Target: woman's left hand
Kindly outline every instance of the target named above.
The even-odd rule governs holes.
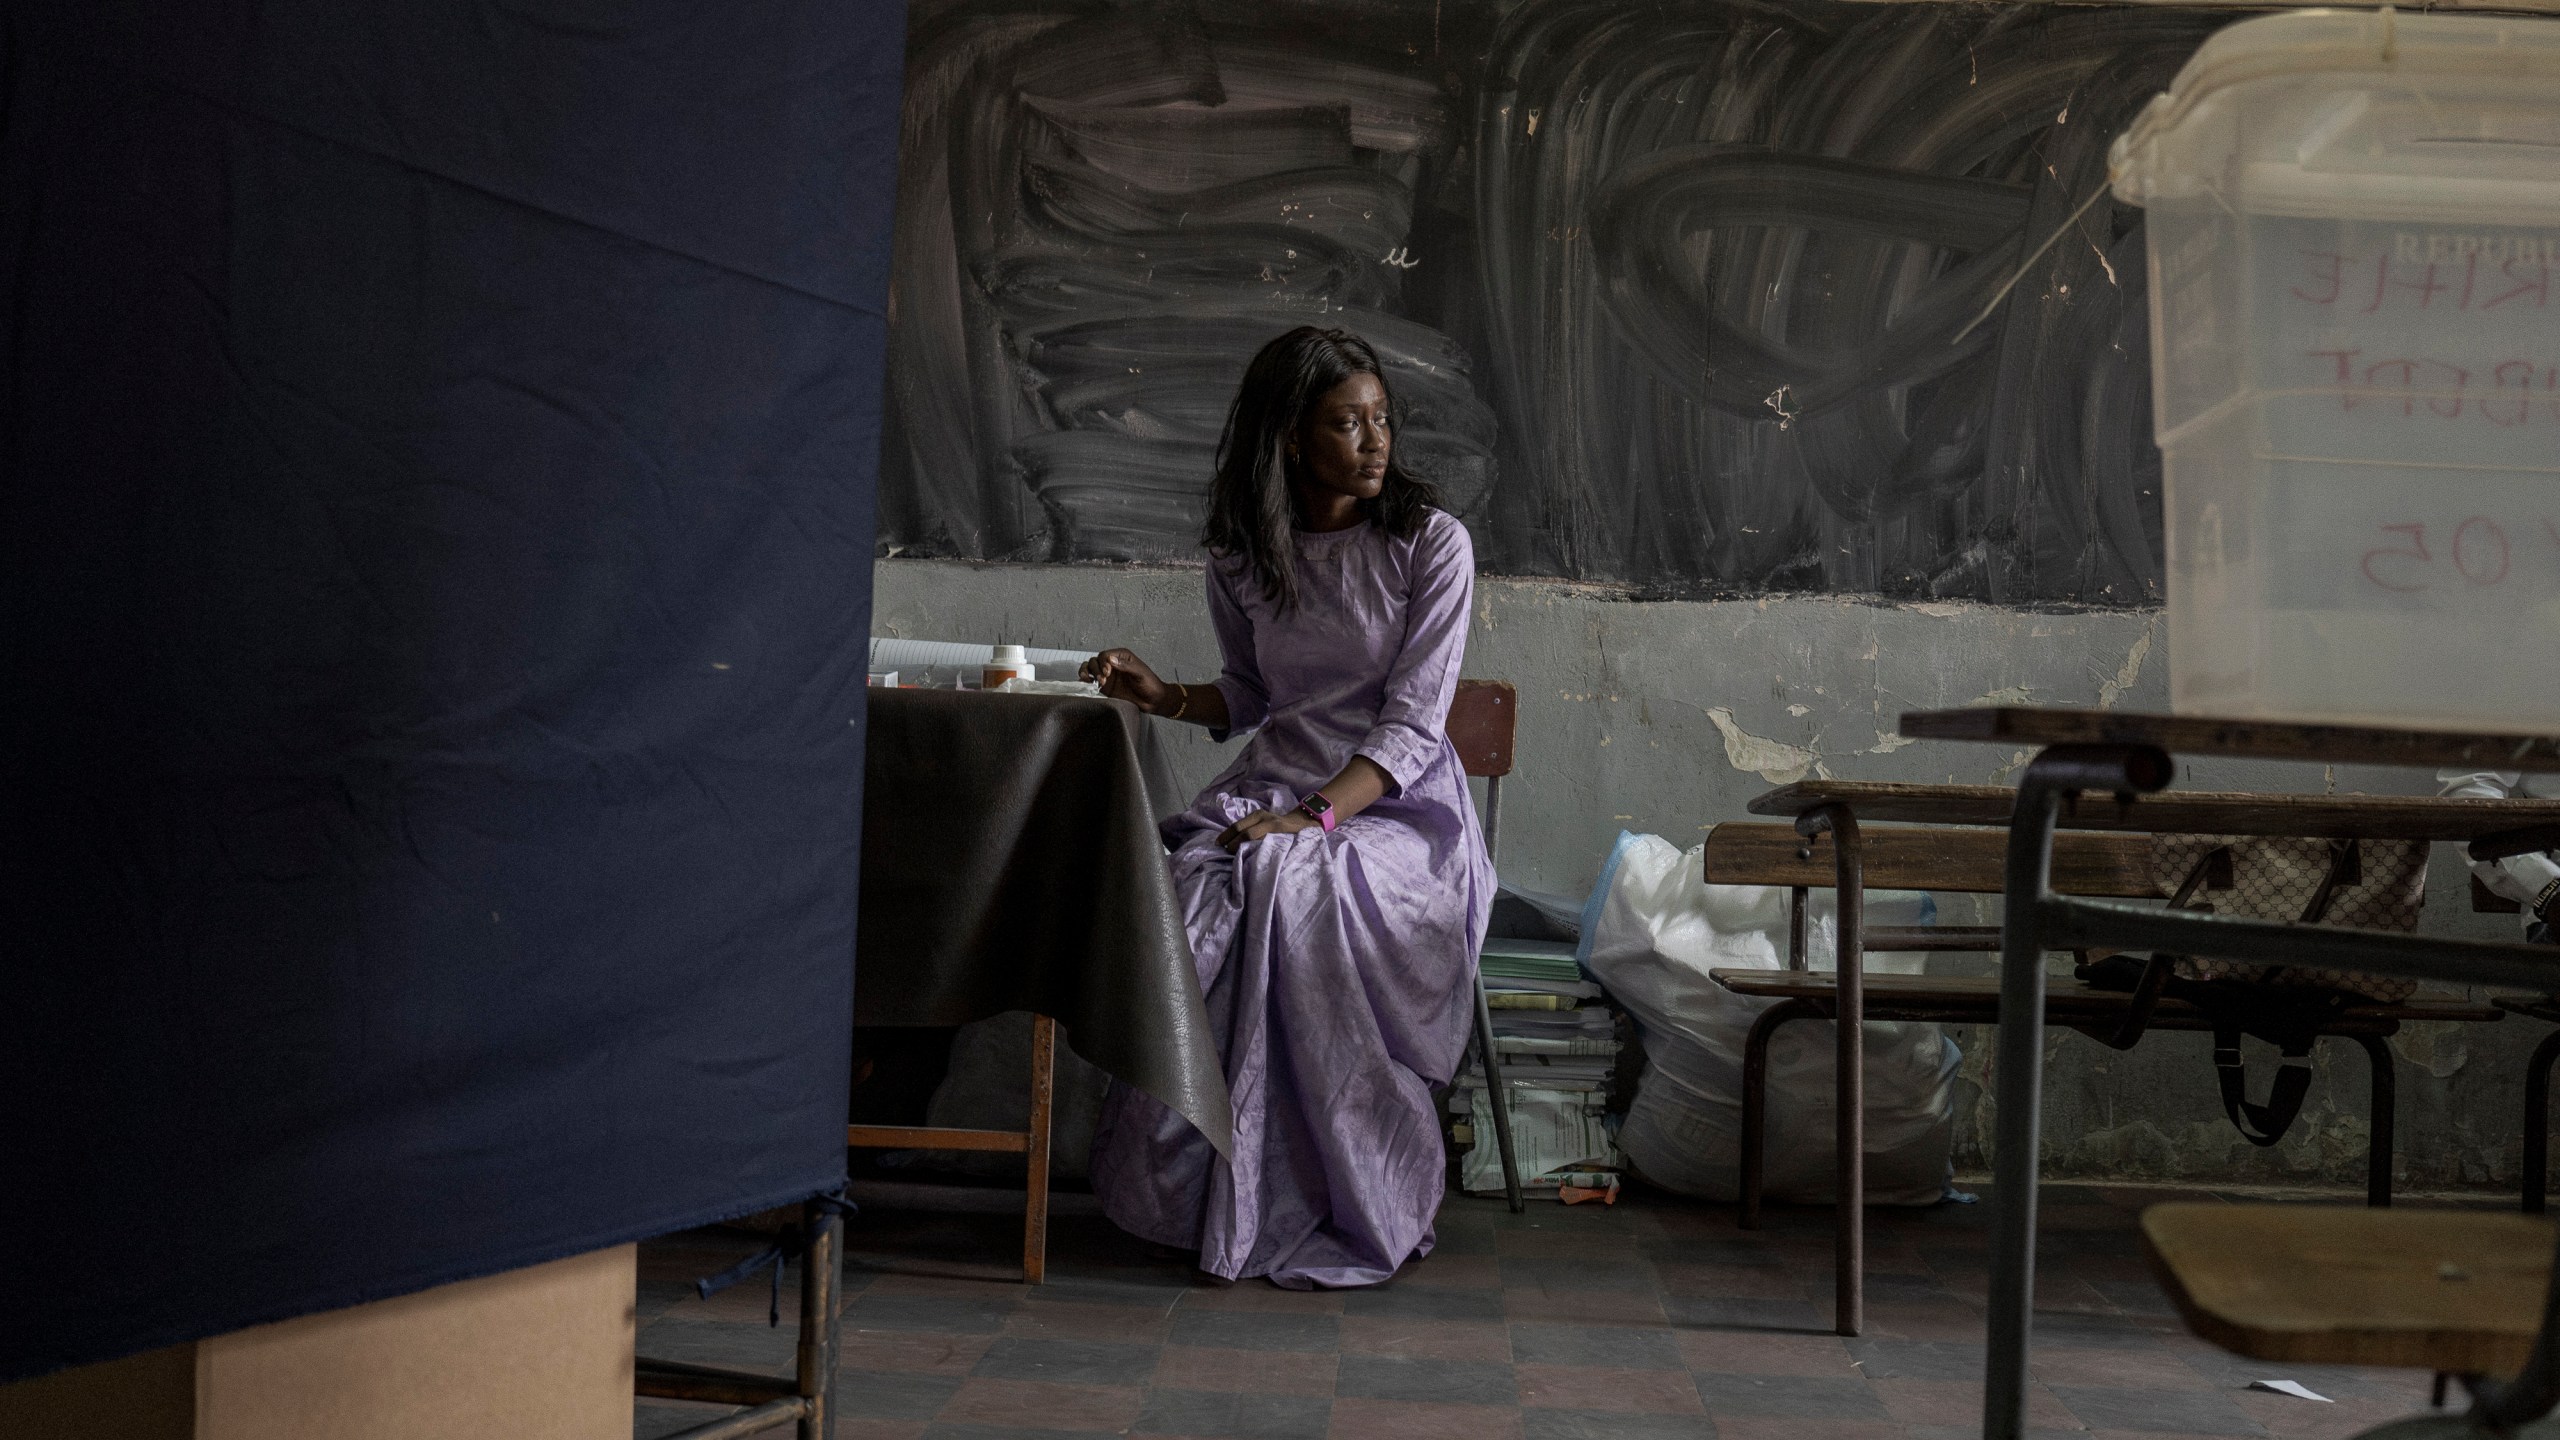
[[[1266,810],[1260,810],[1247,815],[1220,834],[1216,843],[1224,850],[1234,854],[1244,844],[1270,835],[1295,833],[1315,826],[1317,822],[1300,812],[1279,813]]]

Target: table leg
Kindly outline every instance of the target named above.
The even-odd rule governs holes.
[[[2390,1205],[2396,1145],[2396,1076],[2392,1053],[2384,1037],[2368,1034],[2355,1037],[2367,1055],[2369,1067],[2369,1115],[2368,1206],[2385,1209]]]
[[[2540,1214],[2545,1211],[2548,1164],[2551,1080],[2554,1061],[2560,1061],[2560,1030],[2555,1030],[2541,1041],[2527,1063],[2526,1082],[2522,1205],[2523,1213]]]
[[[1989,1281],[1983,1440],[2020,1440],[2024,1433],[2034,1276],[2045,984],[2044,902],[2050,898],[2051,845],[2061,795],[2088,789],[2122,793],[2157,790],[2173,772],[2165,754],[2149,746],[2057,745],[2045,749],[2020,778],[2005,863],[2001,992],[1995,1078],[1996,1102],[1992,1247]]]
[[[1778,1026],[1796,1019],[1821,1017],[1821,1009],[1804,999],[1781,1000],[1762,1013],[1747,1034],[1744,1052],[1737,1225],[1746,1230],[1760,1228],[1765,1166],[1766,1094],[1768,1048]]]
[[[804,1205],[804,1232],[809,1237],[803,1272],[797,1356],[797,1388],[806,1405],[798,1421],[797,1440],[831,1440],[832,1401],[840,1344],[840,1282],[843,1217],[833,1205],[813,1200]]]
[[[1836,911],[1835,1012],[1835,1333],[1853,1338],[1863,1330],[1863,898],[1862,845],[1858,823],[1848,806],[1824,805],[1797,817],[1796,829],[1808,838],[1829,831],[1834,841]]]
[[[1026,1284],[1045,1284],[1045,1251],[1051,1167],[1051,1138],[1054,1083],[1055,1019],[1046,1015],[1034,1015],[1032,1036],[1029,1116],[1026,1138],[1026,1197],[1023,1251],[1023,1267]]]

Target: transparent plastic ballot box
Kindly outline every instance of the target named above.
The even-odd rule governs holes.
[[[2156,436],[2164,453],[2170,686],[2178,712],[2483,730],[2560,729],[2560,20],[2384,11],[2308,10],[2241,21],[2215,34],[2113,146],[2114,194],[2146,209]]]

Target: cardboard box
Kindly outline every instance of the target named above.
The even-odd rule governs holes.
[[[0,1435],[36,1440],[456,1440],[502,1435],[511,1440],[629,1440],[632,1424],[637,1249],[627,1245],[406,1296],[272,1324],[0,1388]]]

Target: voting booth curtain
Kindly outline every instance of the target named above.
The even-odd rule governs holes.
[[[903,13],[895,0],[532,0],[366,5],[331,0],[65,1],[0,14],[0,1113],[0,1381],[492,1272],[806,1198],[842,1178],[873,506]]]

